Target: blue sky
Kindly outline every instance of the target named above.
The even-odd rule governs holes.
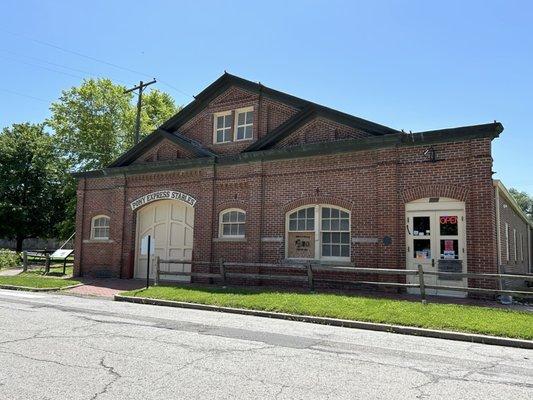
[[[0,5],[1,24],[0,30],[0,127],[23,121],[40,122],[49,115],[48,106],[65,89],[80,83],[83,77],[108,77],[127,86],[155,76],[161,80],[157,87],[172,94],[178,104],[185,104],[226,70],[251,80],[395,128],[415,131],[500,121],[506,129],[493,146],[494,170],[506,185],[533,193],[533,139],[530,120],[533,108],[533,2],[527,1],[312,1],[149,1],[44,1],[3,0]],[[60,48],[101,60],[107,64],[64,51]]]

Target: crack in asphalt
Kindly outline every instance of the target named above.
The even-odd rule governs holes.
[[[105,369],[110,375],[111,373],[112,378],[110,382],[106,383],[102,389],[94,394],[91,398],[91,400],[95,400],[96,399],[101,395],[107,393],[110,387],[120,379],[122,378],[122,375],[117,372],[116,371],[114,367],[105,364],[105,356],[103,356],[100,360],[99,365]]]

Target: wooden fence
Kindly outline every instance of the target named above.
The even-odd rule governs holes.
[[[421,299],[425,302],[427,289],[457,291],[473,293],[504,294],[533,298],[533,291],[506,290],[502,289],[502,280],[522,280],[528,282],[533,282],[533,275],[496,274],[484,273],[426,272],[419,264],[417,269],[401,269],[363,268],[329,265],[315,265],[309,262],[305,264],[289,264],[249,263],[229,262],[221,260],[217,263],[202,261],[194,261],[179,259],[162,259],[155,257],[155,285],[159,285],[161,281],[161,275],[168,276],[178,276],[216,279],[223,283],[236,279],[268,280],[307,283],[309,290],[314,290],[316,282],[336,283],[340,284],[367,285],[391,287],[416,288],[420,290]],[[496,280],[500,282],[500,289],[438,285],[428,285],[425,280],[425,276],[434,275],[458,278],[468,278]],[[379,275],[418,276],[418,283],[384,282],[355,279],[357,275],[364,275],[366,274]],[[215,267],[218,272],[188,272],[168,271],[160,269],[162,264],[180,264],[204,266],[210,268]],[[330,277],[318,276],[314,273],[319,271],[350,273],[354,275],[353,279],[334,279]],[[264,268],[277,270],[280,272],[258,273],[254,271],[246,271],[246,268]],[[235,267],[240,268],[239,272],[230,270]],[[288,274],[287,271],[296,272],[301,274]]]

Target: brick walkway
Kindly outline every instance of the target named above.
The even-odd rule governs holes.
[[[144,287],[146,283],[142,280],[126,279],[81,279],[83,285],[65,291],[77,295],[105,297],[112,297],[116,294],[125,291],[137,289]]]

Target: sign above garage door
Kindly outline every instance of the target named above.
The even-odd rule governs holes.
[[[153,192],[145,195],[135,200],[130,203],[131,209],[134,210],[144,205],[154,201],[163,200],[178,200],[193,206],[196,204],[196,199],[189,195],[181,192],[169,190],[163,190],[161,191]]]

